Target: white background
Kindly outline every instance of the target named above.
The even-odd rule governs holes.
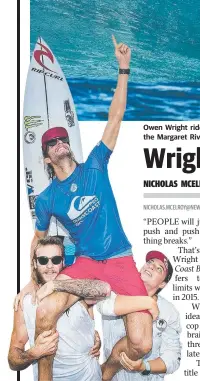
[[[1,90],[1,117],[2,139],[3,143],[1,149],[1,165],[3,172],[1,187],[1,211],[3,216],[2,223],[2,240],[1,287],[3,299],[1,311],[1,378],[7,381],[16,381],[16,374],[9,370],[6,360],[13,320],[12,304],[16,289],[16,254],[16,193],[15,189],[16,179],[16,157],[17,153],[16,146],[16,104],[15,100],[16,88],[16,61],[15,26],[16,22],[14,10],[14,1],[12,11],[10,3],[3,6],[7,16],[2,11],[1,16],[3,20],[0,24],[1,30],[1,88],[3,92]],[[117,147],[109,166],[110,177],[117,201],[123,225],[129,239],[132,243],[137,263],[139,267],[143,264],[145,251],[153,247],[143,247],[142,240],[143,213],[142,208],[143,198],[142,179],[150,173],[144,173],[145,167],[141,148],[142,136],[142,123],[129,122],[125,125],[121,132]],[[29,260],[30,242],[33,234],[31,220],[26,197],[22,162],[21,175],[21,238],[22,242],[21,249],[21,288],[29,281]],[[22,0],[21,33],[21,85],[22,93],[20,98],[22,107],[25,81],[29,63],[29,5],[27,0]],[[81,134],[85,159],[91,149],[101,137],[105,123],[81,123]],[[21,381],[32,380],[32,371],[31,367],[21,373]],[[183,377],[182,368],[178,372],[166,379],[182,381]],[[163,293],[170,301],[172,293],[170,284]],[[170,246],[164,249],[167,255],[172,256],[175,248]],[[179,303],[179,308],[183,317],[188,305]],[[164,179],[170,178],[169,171],[163,171],[158,174]],[[182,173],[175,171],[175,178],[181,177]],[[187,368],[188,360],[183,358],[182,363]],[[5,22],[9,29],[9,33],[5,33]],[[187,377],[187,381],[192,381],[196,378]],[[182,341],[186,340],[183,334]]]
[[[1,50],[0,53],[0,64],[1,82],[0,86],[1,118],[1,147],[0,151],[1,171],[1,182],[0,189],[1,195],[0,200],[1,220],[0,224],[1,230],[1,273],[0,278],[1,286],[1,311],[0,316],[1,338],[1,346],[0,369],[1,379],[7,381],[16,380],[16,375],[8,370],[7,357],[8,350],[13,318],[12,305],[13,299],[17,289],[17,248],[16,244],[17,212],[17,194],[16,190],[17,178],[17,149],[16,145],[17,133],[17,53],[16,28],[16,13],[17,1],[1,4],[0,21]]]

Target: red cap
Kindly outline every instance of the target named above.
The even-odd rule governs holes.
[[[146,262],[147,262],[152,259],[158,259],[162,261],[165,266],[167,273],[166,278],[166,282],[169,282],[170,278],[171,279],[173,272],[173,268],[169,260],[162,252],[158,251],[151,251],[147,253],[146,258]]]
[[[55,127],[48,129],[42,136],[42,149],[45,150],[46,148],[46,143],[51,140],[55,138],[65,137],[69,137],[67,130],[63,127]]]

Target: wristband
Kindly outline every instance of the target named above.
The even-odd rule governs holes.
[[[151,370],[149,362],[145,360],[143,360],[143,362],[145,366],[145,369],[142,373],[141,371],[141,375],[149,375],[151,372]]]
[[[129,75],[130,73],[130,69],[128,68],[129,69],[125,69],[119,68],[119,74],[125,74]]]

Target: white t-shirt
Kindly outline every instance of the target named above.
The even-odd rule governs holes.
[[[89,353],[94,344],[94,337],[95,333],[94,322],[89,315],[85,307],[79,302],[78,302],[70,308],[68,313],[64,313],[59,319],[57,323],[57,329],[59,336],[58,349],[54,358],[53,367],[53,381],[64,381],[68,380],[73,381],[101,381],[102,379],[101,371],[99,363],[97,359],[90,356]],[[31,296],[27,295],[24,299],[24,307],[23,312],[29,338],[30,346],[34,345],[36,310],[36,306],[31,303]],[[38,381],[38,369],[37,362],[33,363],[34,381]]]
[[[167,370],[166,375],[175,372],[179,367],[181,356],[181,351],[180,334],[181,330],[179,313],[172,304],[165,299],[158,295],[159,318],[153,323],[153,343],[152,350],[143,358],[146,360],[152,360],[160,357],[165,363]],[[109,356],[114,346],[120,339],[126,335],[123,319],[115,316],[106,316],[109,312],[109,302],[110,304],[110,315],[114,315],[113,311],[114,303],[116,297],[115,293],[111,293],[111,297],[97,304],[97,309],[102,315],[103,338],[104,346],[104,353],[106,360]],[[112,381],[159,381],[163,380],[165,374],[151,374],[147,376],[143,376],[138,372],[131,372],[122,370],[113,377]]]

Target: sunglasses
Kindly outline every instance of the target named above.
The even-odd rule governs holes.
[[[58,140],[63,142],[64,143],[70,144],[69,143],[69,138],[67,137],[56,137],[58,138],[54,138],[46,142],[46,145],[52,147],[56,145]]]
[[[60,256],[54,256],[50,258],[45,256],[39,256],[41,257],[37,257],[37,261],[38,261],[40,265],[47,265],[50,259],[52,261],[53,265],[59,265],[62,261],[62,257]]]

